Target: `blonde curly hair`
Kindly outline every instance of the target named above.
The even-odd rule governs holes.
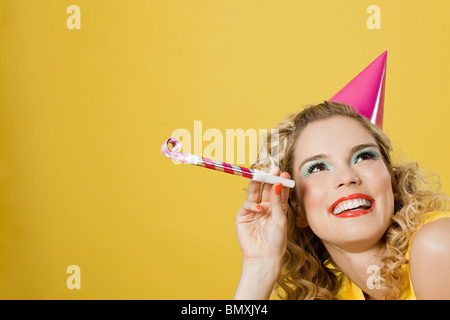
[[[282,171],[288,171],[293,177],[293,155],[295,142],[305,127],[311,122],[332,117],[338,115],[350,117],[356,120],[369,131],[376,141],[387,168],[394,177],[397,184],[394,196],[394,213],[391,224],[384,235],[387,250],[387,254],[382,258],[383,266],[380,271],[382,285],[386,293],[385,299],[394,299],[398,297],[406,280],[400,266],[409,263],[405,256],[411,240],[424,223],[427,212],[446,210],[448,197],[441,192],[439,182],[431,183],[426,181],[425,177],[420,173],[417,163],[409,162],[392,165],[390,153],[392,149],[390,139],[375,125],[366,118],[355,112],[349,105],[327,101],[320,104],[308,106],[300,112],[291,114],[282,122],[275,127],[261,144],[257,159],[251,167],[267,171],[274,165],[279,166]],[[283,258],[281,272],[274,291],[281,299],[334,299],[340,285],[339,271],[321,241],[309,227],[301,229],[296,227],[295,214],[288,205],[287,220],[288,218],[287,245],[286,253]],[[290,191],[290,198],[295,198],[295,188]],[[325,262],[330,262],[334,268],[325,267]],[[433,185],[437,188],[429,188]]]

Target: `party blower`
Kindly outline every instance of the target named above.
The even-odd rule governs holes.
[[[190,164],[214,170],[248,178],[256,181],[273,184],[281,184],[286,187],[293,188],[295,184],[295,180],[288,179],[273,175],[257,169],[251,169],[205,158],[188,153],[180,152],[181,147],[181,143],[176,137],[171,137],[162,144],[161,151],[164,155],[172,159],[183,163]],[[169,150],[169,144],[173,146]]]

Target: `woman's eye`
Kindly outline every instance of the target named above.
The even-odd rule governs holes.
[[[358,155],[356,158],[356,159],[355,163],[359,162],[363,160],[368,160],[373,159],[373,156],[367,153],[365,153]]]
[[[357,163],[366,160],[371,160],[379,158],[379,153],[374,150],[368,150],[360,152],[354,156],[353,163]]]
[[[325,164],[321,163],[317,164],[316,164],[310,167],[309,171],[310,173],[317,172],[325,170],[327,170],[327,168]]]
[[[325,162],[312,162],[312,163],[305,165],[301,170],[301,176],[305,178],[309,176],[310,174],[325,171],[332,170],[333,168],[334,167],[330,164]]]
[[[313,163],[308,167],[307,174],[308,175],[312,173],[314,173],[324,171],[329,169],[329,167],[324,163]]]

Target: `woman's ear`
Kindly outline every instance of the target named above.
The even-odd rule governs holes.
[[[288,199],[288,204],[293,212],[294,212],[295,217],[296,225],[298,228],[305,228],[309,226],[306,216],[303,209],[301,207],[297,201],[298,200],[293,199],[289,198],[291,199]]]

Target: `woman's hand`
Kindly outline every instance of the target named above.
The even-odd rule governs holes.
[[[261,195],[261,182],[253,181],[249,184],[248,193],[248,199],[244,201],[236,216],[236,223],[238,240],[241,248],[244,260],[249,259],[261,258],[266,259],[281,259],[286,249],[287,239],[287,222],[286,215],[289,192],[289,188],[284,187],[280,184],[275,185],[269,184],[264,184]],[[280,174],[280,169],[274,166],[269,173],[286,178],[290,179],[289,173],[285,172]]]
[[[286,249],[287,241],[287,220],[286,216],[289,188],[278,185],[264,184],[261,191],[261,182],[252,181],[249,186],[248,193],[248,199],[243,203],[236,216],[236,224],[238,240],[243,254],[243,262],[240,280],[235,294],[234,299],[268,299],[280,272],[281,261]],[[269,173],[290,179],[289,173],[280,173],[279,167],[273,167]]]

